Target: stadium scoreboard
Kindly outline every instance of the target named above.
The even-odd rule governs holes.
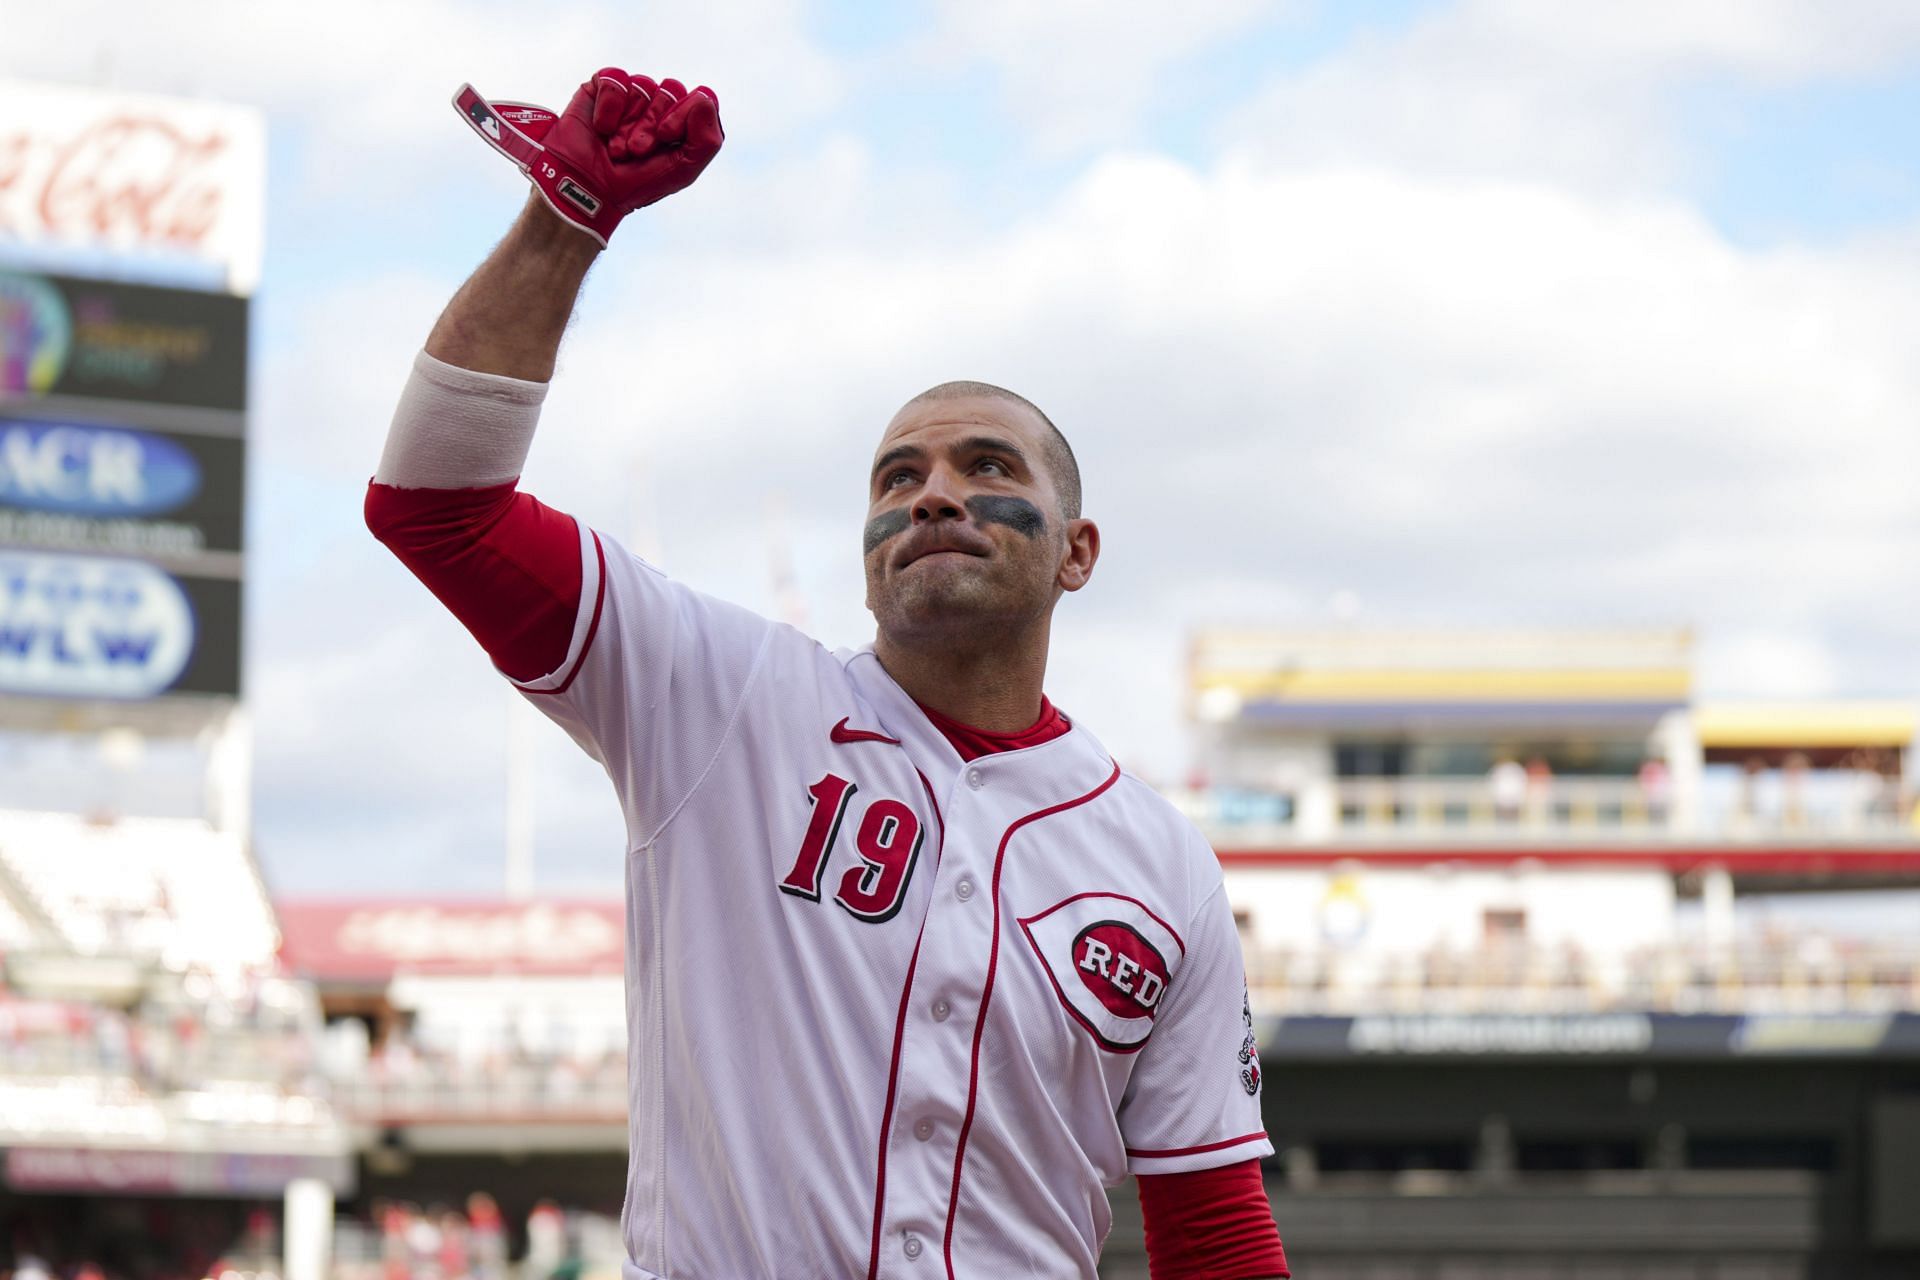
[[[138,700],[180,694],[237,697],[240,693],[247,392],[248,300],[228,294],[0,270],[0,693],[70,699]]]

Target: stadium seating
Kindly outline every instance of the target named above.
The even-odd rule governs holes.
[[[100,823],[72,814],[0,810],[0,877],[21,903],[0,892],[0,944],[24,945],[32,934],[24,918],[29,912],[48,922],[64,948],[84,955],[127,954],[179,969],[194,967],[223,972],[271,964],[279,938],[265,890],[240,837],[191,819],[126,818]]]

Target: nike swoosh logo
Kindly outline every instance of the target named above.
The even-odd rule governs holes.
[[[875,732],[849,728],[849,717],[843,717],[830,731],[830,738],[833,743],[844,744],[863,742],[878,742],[893,745],[900,745],[900,740]]]

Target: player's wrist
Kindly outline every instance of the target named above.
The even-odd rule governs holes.
[[[557,212],[537,186],[529,191],[515,230],[525,248],[552,256],[559,260],[590,264],[605,246],[579,224]]]

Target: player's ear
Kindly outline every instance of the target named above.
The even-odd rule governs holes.
[[[1066,544],[1056,581],[1058,586],[1065,591],[1078,591],[1090,580],[1100,550],[1100,535],[1096,524],[1090,519],[1080,518],[1068,522],[1066,529]]]

